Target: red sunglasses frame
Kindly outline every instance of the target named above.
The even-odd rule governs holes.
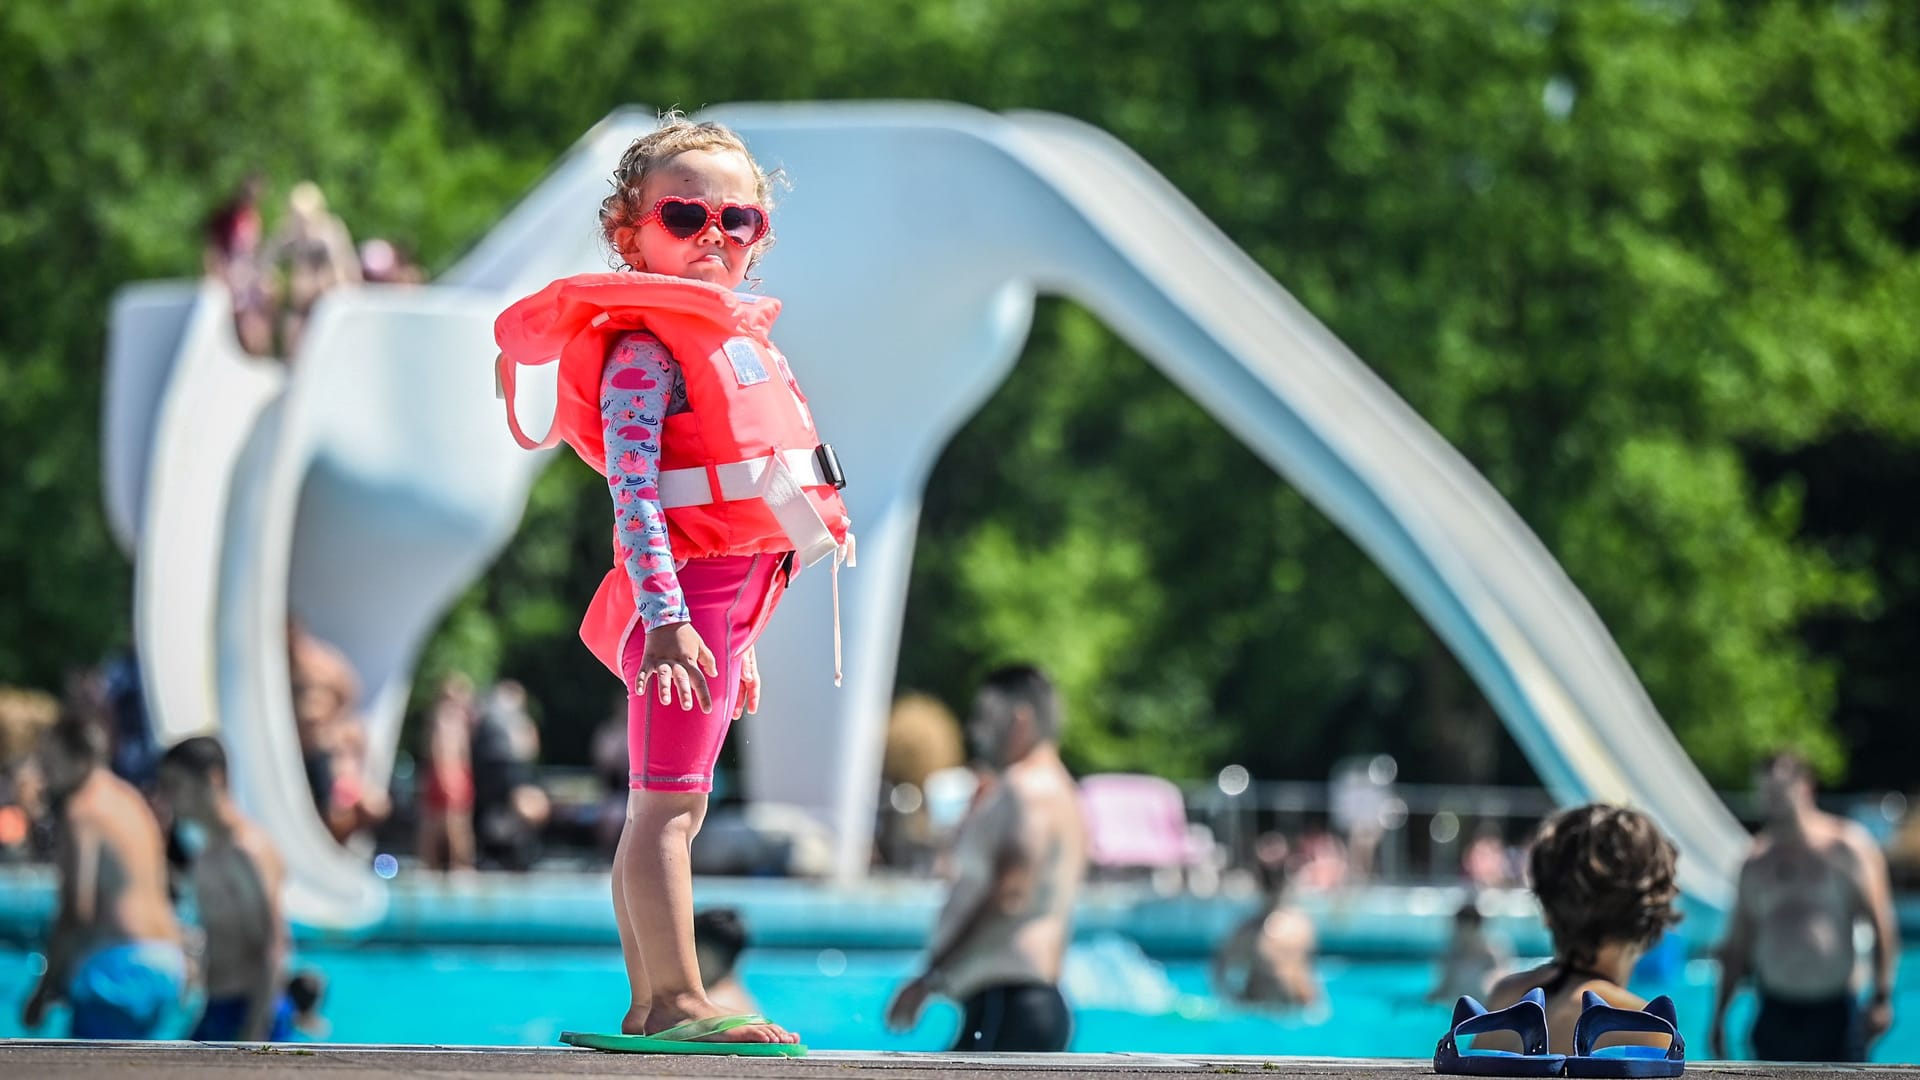
[[[680,239],[691,239],[698,236],[708,228],[718,225],[723,237],[729,242],[740,248],[751,248],[765,238],[770,230],[770,216],[764,207],[753,203],[724,202],[718,208],[702,199],[673,196],[660,198],[638,224],[643,225],[650,221],[659,223],[663,229]],[[707,211],[707,218],[698,229],[684,237],[679,237],[666,224],[660,214],[661,208],[670,202],[698,206]],[[759,226],[751,239],[743,242],[725,229],[720,216],[729,208],[754,210],[759,216]]]

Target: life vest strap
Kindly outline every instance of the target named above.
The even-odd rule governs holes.
[[[668,509],[714,503],[707,468],[662,469],[658,482],[662,506]],[[763,493],[774,454],[742,461],[717,465],[713,471],[718,475],[721,489],[721,501],[736,501],[760,497]],[[829,486],[832,482],[824,476],[813,450],[786,450],[778,455],[800,486]]]
[[[502,352],[496,357],[495,368],[496,396],[504,400],[507,421],[512,436],[524,450],[542,450],[552,448],[560,442],[562,436],[561,425],[557,413],[546,434],[541,440],[535,441],[524,432],[516,413],[516,364]]]
[[[804,491],[808,487],[832,486],[832,481],[825,476],[817,456],[810,450],[786,450],[771,455],[709,467],[662,470],[657,481],[663,509],[708,505],[714,502],[712,477],[717,477],[723,502],[758,500],[766,505],[792,545],[803,568],[835,553],[838,542]]]
[[[838,573],[842,563],[850,567],[855,566],[855,535],[849,530],[843,543],[838,545],[834,555],[830,573],[832,584],[834,671],[834,683],[837,688],[842,684],[842,643]]]

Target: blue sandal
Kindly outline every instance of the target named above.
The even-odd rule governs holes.
[[[1490,1012],[1473,997],[1462,996],[1456,1004],[1451,1028],[1438,1044],[1434,1059],[1434,1072],[1453,1075],[1519,1077],[1555,1077],[1561,1075],[1568,1058],[1564,1055],[1547,1053],[1548,1035],[1544,993],[1536,987],[1511,1007]],[[1521,1053],[1473,1048],[1470,1037],[1466,1048],[1461,1047],[1461,1038],[1497,1032],[1517,1034],[1524,1049]]]
[[[1583,994],[1583,1010],[1574,1028],[1574,1053],[1565,1060],[1567,1077],[1621,1078],[1679,1077],[1685,1069],[1685,1043],[1679,1032],[1673,999],[1663,994],[1649,1002],[1642,1011],[1613,1007],[1597,994],[1589,990]],[[1618,1032],[1669,1035],[1671,1044],[1665,1048],[1641,1045],[1613,1046],[1595,1050],[1594,1045],[1602,1035]]]

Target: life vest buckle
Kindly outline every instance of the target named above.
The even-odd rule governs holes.
[[[813,452],[823,480],[837,490],[845,488],[847,481],[836,455],[830,444],[820,443]]]

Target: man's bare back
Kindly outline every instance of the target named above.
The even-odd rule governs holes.
[[[72,1005],[72,1036],[84,1038],[151,1038],[164,1020],[165,1010],[178,999],[185,973],[180,930],[167,896],[165,849],[159,828],[141,795],[100,766],[99,744],[75,733],[77,728],[64,719],[41,754],[59,804],[59,906],[47,944],[47,964],[39,983],[21,1011],[27,1028],[38,1027],[50,1005],[63,999]]]
[[[239,819],[225,836],[216,836],[195,862],[193,882],[202,921],[209,930],[205,956],[207,994],[211,999],[254,994],[262,981],[263,964],[268,970],[268,981],[278,970],[274,959],[282,943],[277,900],[284,874],[278,853],[257,826]]]
[[[175,830],[192,855],[188,889],[205,935],[205,1009],[191,1037],[204,1041],[227,1041],[268,1037],[288,943],[278,898],[284,881],[283,863],[270,838],[243,814],[230,794],[226,751],[216,738],[199,735],[169,747],[158,768],[157,799],[170,813]]]
[[[165,843],[143,797],[132,787],[103,769],[97,769],[69,799],[62,815],[63,842],[70,846],[76,883],[74,916],[82,928],[86,948],[131,941],[180,942],[180,931],[166,894]]]
[[[1599,972],[1571,971],[1555,961],[1499,979],[1489,990],[1484,1002],[1488,1009],[1497,1010],[1518,1003],[1527,992],[1537,988],[1545,994],[1550,1053],[1573,1053],[1573,1030],[1584,1009],[1584,994],[1590,992],[1597,994],[1611,1006],[1630,1011],[1642,1011],[1648,1002],[1623,986],[1632,964],[1603,963],[1597,966],[1613,968],[1618,981]],[[1605,1045],[1640,1045],[1664,1048],[1671,1042],[1667,1036],[1629,1032],[1610,1035]],[[1523,1050],[1518,1038],[1504,1031],[1474,1038],[1476,1047],[1517,1052]]]

